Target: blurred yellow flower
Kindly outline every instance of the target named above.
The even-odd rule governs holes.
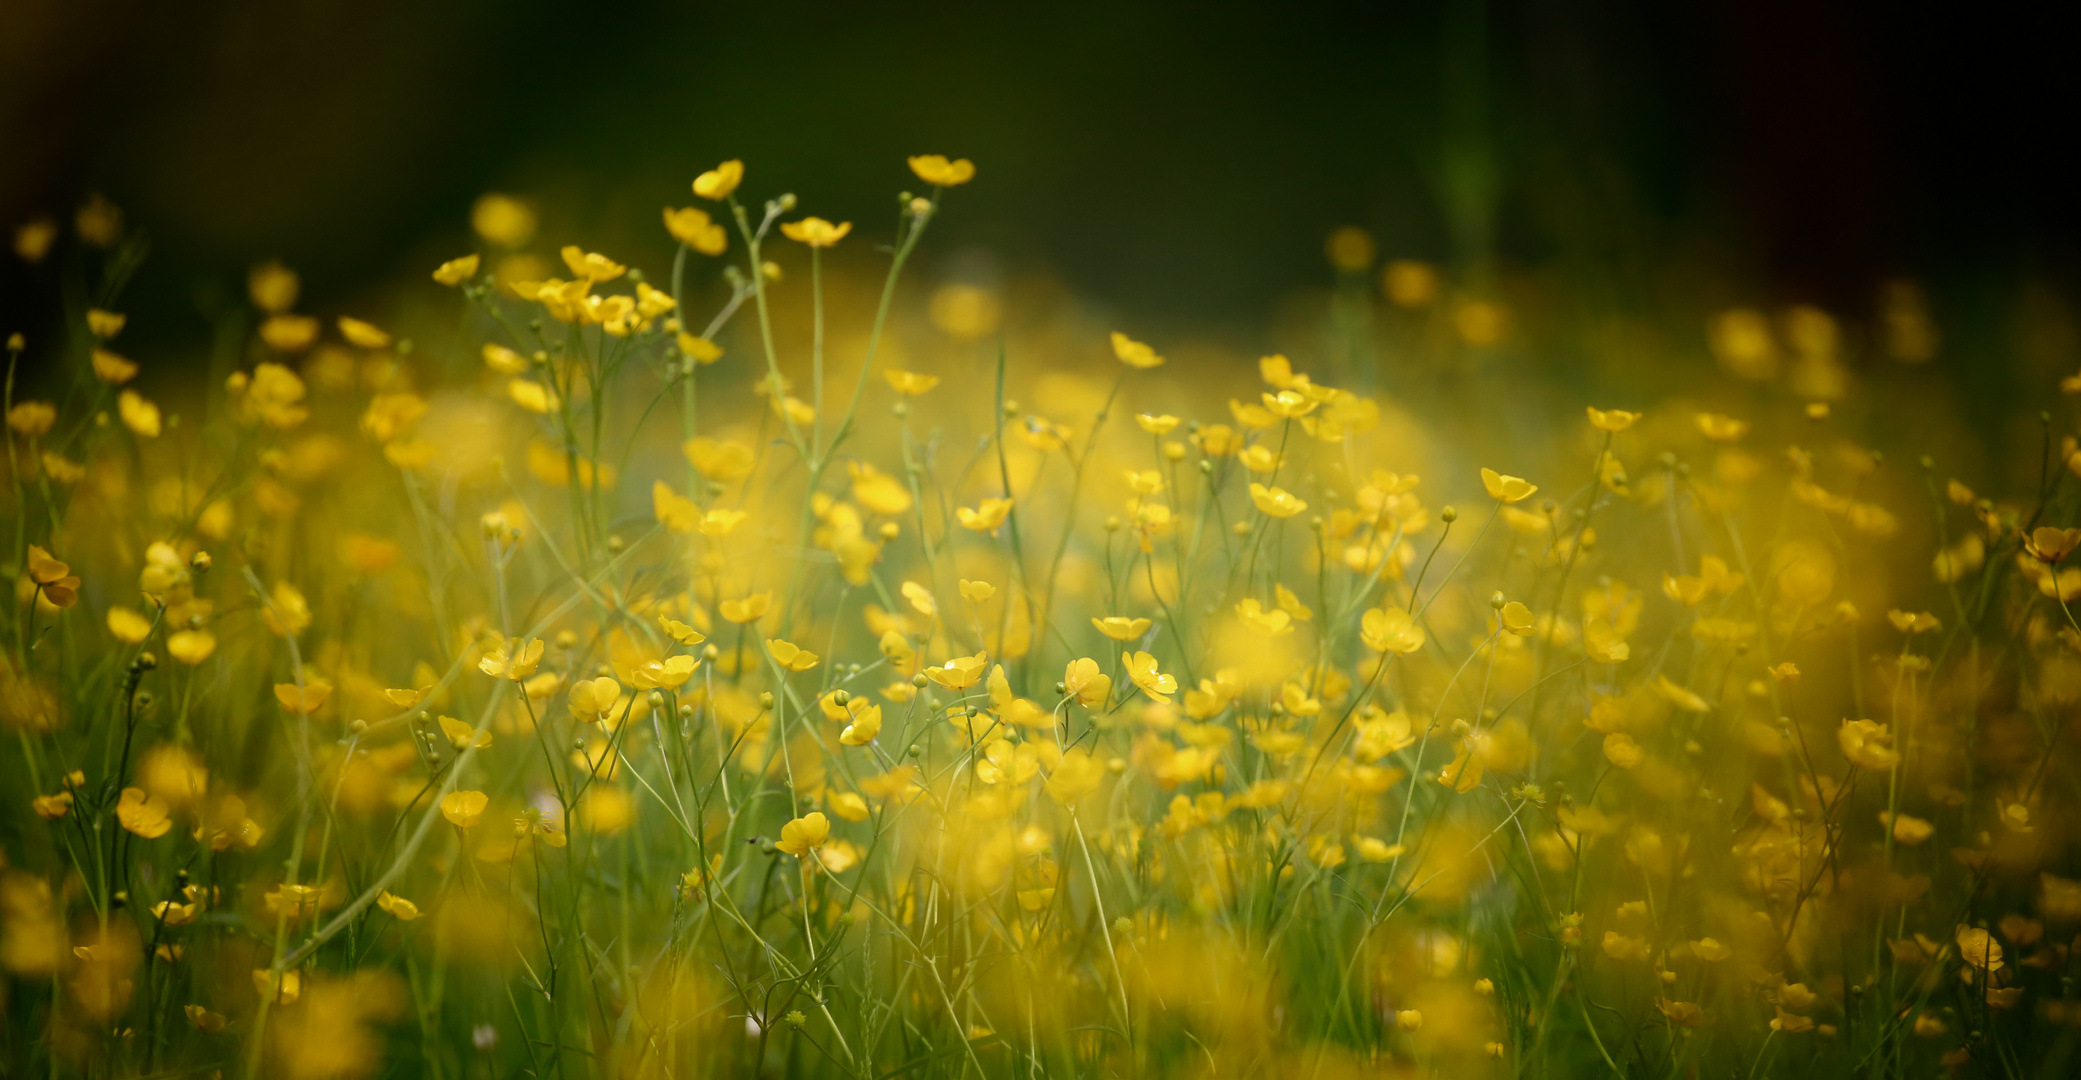
[[[546,644],[542,639],[525,640],[514,638],[505,641],[486,653],[478,662],[478,667],[484,674],[517,682],[526,679],[535,673],[545,652]]]
[[[381,892],[376,902],[378,907],[400,921],[407,922],[420,918],[422,913],[415,903],[409,900],[391,893],[386,890]]]
[[[595,283],[601,283],[621,278],[627,271],[627,267],[599,253],[587,252],[575,245],[566,245],[560,251],[561,259],[576,277]]]
[[[510,249],[523,247],[533,238],[537,227],[537,218],[531,206],[521,199],[500,193],[486,193],[473,204],[471,215],[472,228],[480,237],[493,244]]]
[[[742,181],[744,174],[744,166],[742,160],[732,159],[724,162],[716,168],[700,174],[692,183],[692,192],[698,196],[714,201],[722,201],[732,194]]]
[[[852,227],[850,222],[835,224],[819,217],[809,217],[798,221],[781,224],[781,231],[788,238],[807,245],[812,248],[825,248],[832,247],[849,233]]]
[[[1116,356],[1122,363],[1137,369],[1152,369],[1162,365],[1165,361],[1164,357],[1155,353],[1151,346],[1129,338],[1124,334],[1114,330],[1111,335],[1112,346]]]
[[[670,234],[681,243],[702,254],[716,256],[724,255],[728,245],[728,234],[723,225],[714,221],[709,213],[696,207],[678,208],[666,207],[663,211],[664,224]]]
[[[1609,433],[1622,432],[1634,424],[1640,417],[1639,413],[1620,410],[1601,410],[1594,407],[1587,407],[1588,418],[1593,427]]]
[[[156,438],[161,434],[162,424],[160,411],[157,405],[133,391],[125,390],[118,396],[118,411],[124,425],[137,436],[143,438]]]
[[[1838,741],[1845,758],[1858,767],[1878,771],[1890,770],[1901,762],[1900,754],[1892,748],[1892,737],[1886,726],[1867,719],[1852,721],[1844,720],[1839,728]]]
[[[921,155],[909,157],[908,163],[912,171],[920,180],[938,187],[948,187],[961,185],[973,179],[976,170],[971,161],[965,158],[953,160],[941,155]]]
[[[1004,523],[1013,504],[1013,500],[1009,498],[984,498],[976,508],[956,507],[956,515],[961,525],[970,530],[980,532],[994,530]]]
[[[773,659],[783,671],[794,672],[806,671],[816,666],[820,658],[783,639],[766,639],[766,646]]]
[[[271,313],[285,313],[294,305],[300,291],[300,281],[295,272],[276,261],[269,260],[254,267],[248,274],[248,294],[254,305],[263,311]]]
[[[1537,486],[1518,477],[1500,474],[1491,469],[1481,468],[1480,475],[1485,489],[1490,496],[1506,504],[1515,504],[1528,498],[1538,490]]]
[[[1422,648],[1427,639],[1426,633],[1405,608],[1390,607],[1385,609],[1368,609],[1361,618],[1361,640],[1371,649],[1382,653],[1411,654]]]
[[[1101,619],[1094,617],[1091,621],[1093,626],[1108,637],[1116,641],[1132,641],[1144,636],[1151,624],[1151,620],[1146,618],[1132,618],[1121,616],[1109,616]]]
[[[772,596],[770,591],[750,595],[739,599],[719,601],[718,611],[726,621],[742,625],[757,621],[765,615],[770,607]]]
[[[1283,519],[1292,517],[1306,510],[1309,504],[1277,486],[1269,488],[1253,481],[1248,487],[1252,501],[1260,511],[1272,517]]]
[[[145,839],[156,839],[170,831],[172,824],[168,801],[156,795],[149,796],[141,788],[127,787],[122,790],[116,810],[117,820],[123,829]]]
[[[901,394],[909,396],[918,396],[930,391],[939,385],[940,381],[938,376],[922,374],[896,369],[884,369],[884,376],[891,387]]]
[[[433,271],[432,276],[437,283],[446,286],[457,286],[475,276],[481,264],[481,257],[476,253],[443,262]]]
[[[440,799],[440,808],[444,817],[458,829],[468,829],[478,824],[488,804],[488,796],[481,791],[469,790],[457,790]]]

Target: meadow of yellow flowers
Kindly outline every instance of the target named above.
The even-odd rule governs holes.
[[[677,256],[647,272],[580,245],[538,249],[536,208],[503,195],[476,204],[478,250],[437,266],[386,311],[303,313],[291,267],[255,267],[241,329],[206,371],[159,383],[124,353],[122,288],[139,252],[112,204],[18,230],[16,256],[84,275],[58,340],[8,340],[6,555],[18,598],[0,634],[0,1075],[124,1077],[1548,1077],[2069,1076],[2081,1069],[2081,1001],[2070,972],[2081,901],[2073,837],[2081,600],[2081,453],[2050,412],[2019,467],[1968,475],[1868,443],[1922,415],[1895,362],[1856,364],[1841,321],[1819,310],[1699,312],[1701,356],[1616,400],[1573,400],[1546,384],[1473,383],[1465,415],[1409,408],[1396,379],[1473,363],[1513,332],[1513,309],[1344,229],[1327,246],[1341,285],[1323,354],[1214,365],[1151,335],[958,283],[919,293],[904,270],[978,173],[968,160],[912,157],[892,232],[828,221],[745,192],[758,173],[725,161],[662,215]],[[1937,329],[1909,291],[1878,326],[1892,357],[1927,360]]]

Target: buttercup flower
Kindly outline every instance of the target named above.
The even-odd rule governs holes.
[[[1137,369],[1152,369],[1162,365],[1165,361],[1164,357],[1155,353],[1149,345],[1129,338],[1116,330],[1110,337],[1115,355],[1122,363]]]
[[[920,180],[938,187],[948,187],[961,185],[973,179],[976,169],[969,159],[950,160],[943,155],[922,155],[910,157],[908,163],[912,171]]]
[[[1528,498],[1538,490],[1537,486],[1517,477],[1500,474],[1488,468],[1481,468],[1480,474],[1484,487],[1490,496],[1506,504],[1515,504]]]
[[[716,201],[724,200],[736,190],[744,175],[744,166],[741,160],[732,159],[724,162],[716,168],[703,173],[692,182],[693,193],[700,197]]]
[[[774,847],[781,851],[799,858],[805,857],[810,851],[823,846],[827,842],[830,832],[829,820],[823,813],[814,811],[804,816],[791,820],[783,826],[780,839],[774,843]]]
[[[813,248],[829,248],[850,233],[851,222],[835,224],[818,217],[810,217],[796,222],[782,223],[781,232],[789,238]]]

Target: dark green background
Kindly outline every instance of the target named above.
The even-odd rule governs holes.
[[[549,236],[597,242],[655,233],[658,205],[689,201],[687,179],[725,155],[750,162],[750,193],[799,192],[806,210],[884,230],[905,154],[932,151],[972,157],[982,172],[941,225],[940,255],[974,246],[1061,274],[1080,294],[1153,318],[1250,327],[1265,320],[1285,290],[1323,280],[1322,235],[1341,222],[1371,227],[1387,250],[1464,266],[1593,267],[1624,287],[1675,263],[1711,267],[1750,302],[1810,301],[1862,311],[1880,277],[1913,273],[1950,298],[2030,275],[2063,281],[2080,222],[2065,166],[2077,82],[2056,15],[1915,3],[1460,0],[1423,4],[558,4],[480,0],[166,4],[9,0],[0,19],[0,218],[10,227],[39,210],[68,215],[84,190],[106,190],[155,241],[125,347],[176,353],[207,338],[192,298],[199,282],[232,283],[255,258],[279,255],[306,275],[306,310],[335,311],[365,287],[459,245],[468,204],[487,188],[540,194],[553,204]],[[38,329],[56,285],[5,257],[0,308],[8,328]]]

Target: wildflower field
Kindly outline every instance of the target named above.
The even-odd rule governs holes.
[[[293,268],[261,262],[207,361],[126,355],[124,288],[145,252],[139,230],[105,199],[14,233],[13,255],[68,281],[61,333],[8,340],[5,562],[17,599],[0,634],[0,1077],[536,1077],[2061,1077],[2081,1072],[2074,728],[2081,703],[2081,457],[2057,377],[2015,389],[2041,423],[1980,430],[1925,372],[1941,331],[1913,286],[1895,286],[1875,316],[1724,306],[1662,313],[1681,333],[1572,381],[1540,371],[1558,305],[1380,252],[1356,229],[1330,236],[1320,332],[1280,355],[1238,359],[1035,291],[920,282],[915,263],[979,176],[969,160],[891,162],[889,221],[834,224],[738,160],[658,195],[671,261],[643,268],[538,228],[538,206],[497,194],[476,203],[475,243],[364,311],[306,311]]]

